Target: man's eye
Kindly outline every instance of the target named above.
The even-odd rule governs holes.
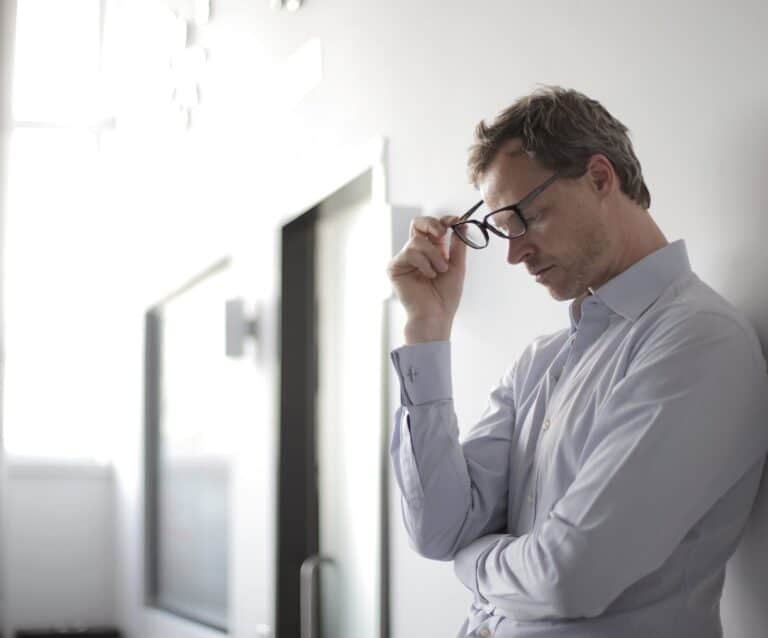
[[[541,217],[541,213],[528,217],[526,217],[525,220],[527,224],[531,224],[535,222]]]
[[[533,223],[539,220],[546,211],[546,209],[542,209],[537,213],[533,214],[529,217],[525,218],[527,224]]]

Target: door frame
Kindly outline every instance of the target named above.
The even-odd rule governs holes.
[[[289,198],[285,209],[291,211],[277,219],[277,262],[275,290],[282,291],[283,266],[293,267],[293,281],[301,286],[302,312],[312,316],[311,323],[316,324],[317,311],[310,300],[314,299],[313,269],[310,277],[301,278],[299,264],[286,264],[286,257],[283,253],[283,235],[287,226],[299,231],[304,224],[314,226],[318,206],[332,194],[348,185],[368,171],[371,175],[371,204],[368,214],[380,215],[378,238],[382,251],[391,254],[392,217],[387,198],[386,159],[387,144],[383,137],[375,137],[363,145],[338,151],[334,156],[338,161],[308,161],[305,169],[292,170],[294,189],[286,189]],[[296,519],[296,503],[303,505],[303,516],[310,518],[318,512],[318,497],[315,482],[310,486],[311,474],[306,466],[295,476],[293,486],[288,481],[292,471],[284,463],[282,437],[285,410],[296,410],[295,406],[290,406],[282,391],[286,379],[283,367],[284,347],[291,347],[283,333],[282,298],[274,319],[278,332],[279,353],[277,366],[280,382],[275,385],[277,413],[276,474],[274,581],[275,585],[274,616],[276,634],[284,638],[298,638],[298,619],[287,618],[286,614],[295,613],[299,575],[296,566],[297,556],[307,557],[317,553],[319,543],[317,525],[301,529],[291,529],[288,524]],[[381,623],[379,638],[390,638],[390,620],[389,474],[387,449],[388,431],[384,425],[390,401],[389,374],[382,373],[383,391],[381,453],[380,533],[381,543],[380,563],[381,585],[380,595]],[[311,402],[316,384],[316,344],[311,352],[303,352],[308,367],[294,396]],[[383,267],[381,277],[371,284],[379,289],[382,306],[382,349],[388,346],[389,320],[388,304],[392,295],[390,283]],[[304,434],[302,442],[292,451],[307,461],[314,456],[314,436],[307,436],[307,427],[299,427],[293,434]],[[305,266],[314,256],[314,242],[306,234],[303,238],[296,238],[297,245],[303,245],[306,251],[300,266]],[[293,360],[302,348],[316,343],[316,335],[304,334],[289,357]],[[313,404],[295,412],[306,419],[316,418]],[[388,362],[382,360],[382,366],[386,372]],[[292,304],[290,312],[298,310]],[[294,179],[297,175],[308,179]]]

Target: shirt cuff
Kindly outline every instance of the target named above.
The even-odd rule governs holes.
[[[443,400],[452,400],[450,342],[446,340],[405,345],[392,351],[390,355],[394,368],[400,380],[401,396],[402,405],[418,405]]]

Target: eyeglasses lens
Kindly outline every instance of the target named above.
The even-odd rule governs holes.
[[[474,247],[479,248],[484,248],[487,244],[487,240],[479,225],[472,223],[461,223],[455,230],[465,242]]]
[[[487,220],[488,224],[492,226],[508,237],[516,237],[525,233],[525,227],[517,214],[511,210],[504,210],[490,216]]]

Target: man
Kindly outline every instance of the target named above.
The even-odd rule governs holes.
[[[722,636],[719,608],[726,563],[738,544],[757,492],[768,445],[768,377],[757,337],[744,317],[691,271],[684,241],[669,243],[648,212],[650,197],[625,127],[597,102],[575,91],[545,86],[507,108],[491,125],[479,124],[469,160],[470,174],[484,201],[461,217],[419,217],[412,221],[409,240],[387,267],[395,292],[406,310],[405,345],[391,352],[401,385],[401,405],[395,415],[391,455],[407,530],[417,551],[428,558],[454,561],[454,572],[474,597],[460,636],[604,638],[712,638]],[[523,265],[556,300],[569,300],[569,327],[534,340],[501,377],[480,420],[460,443],[452,399],[449,338],[462,290],[468,246],[483,248],[489,240],[507,242],[507,262]]]

